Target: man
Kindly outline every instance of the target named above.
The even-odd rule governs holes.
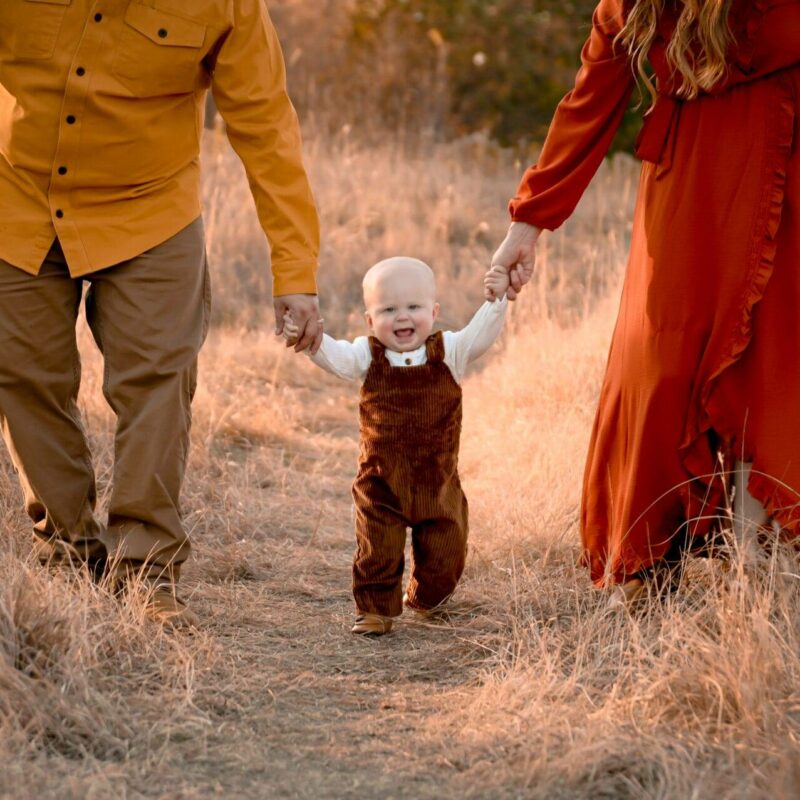
[[[277,332],[288,310],[301,329],[297,350],[318,348],[322,334],[315,284],[319,235],[318,219],[302,163],[298,120],[286,93],[283,57],[263,0],[1,0],[0,5],[0,423],[22,485],[39,558],[53,565],[86,566],[96,574],[110,566],[126,586],[145,586],[151,615],[174,624],[196,624],[196,617],[176,595],[175,584],[190,549],[179,508],[198,355],[208,325],[208,290],[199,193],[200,122],[207,88],[211,88],[232,144],[244,162],[260,219],[271,245]],[[95,478],[76,403],[80,371],[74,326],[85,283],[87,320],[105,359],[104,394],[117,416],[114,477],[106,526],[95,516]]]

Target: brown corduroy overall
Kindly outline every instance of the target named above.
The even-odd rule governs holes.
[[[411,527],[413,563],[406,594],[409,607],[429,610],[444,601],[454,590],[463,571],[467,550],[468,508],[457,471],[462,414],[462,391],[444,360],[444,341],[440,331],[426,339],[427,364],[408,367],[393,367],[386,358],[383,345],[374,337],[370,338],[372,361],[361,389],[360,406],[360,463],[353,490],[356,512],[357,549],[353,569],[354,597],[358,610],[392,617],[402,614],[402,583],[406,529]]]

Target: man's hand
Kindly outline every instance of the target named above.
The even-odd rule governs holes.
[[[275,322],[276,320],[275,332],[276,336],[281,336],[284,331],[285,322],[284,318],[288,313],[297,329],[297,338],[294,348],[297,353],[309,348],[312,354],[316,353],[321,345],[323,333],[323,321],[320,315],[318,299],[317,295],[299,294],[275,296],[274,300]]]
[[[521,222],[512,222],[505,238],[493,256],[491,264],[492,268],[497,267],[504,269],[508,274],[510,283],[507,294],[509,300],[515,300],[523,285],[530,281],[533,274],[535,261],[535,245],[541,231],[534,226]]]

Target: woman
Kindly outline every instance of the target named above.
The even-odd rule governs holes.
[[[800,91],[800,0],[633,0],[600,0],[574,88],[559,105],[537,165],[528,170],[511,205],[513,224],[492,263],[510,270],[516,290],[531,277],[538,231],[557,228],[571,213],[611,143],[640,74],[654,97],[635,150],[643,162],[627,274],[585,470],[582,512],[584,559],[597,586],[621,584],[627,602],[639,595],[647,579],[685,547],[701,548],[725,519],[733,477],[747,475],[736,500],[735,517],[747,515],[792,535],[800,525],[800,241],[800,158],[794,141]],[[646,80],[645,58],[655,71],[655,86]]]

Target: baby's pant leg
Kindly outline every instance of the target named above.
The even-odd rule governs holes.
[[[399,616],[402,612],[402,580],[404,565],[404,550],[408,523],[401,513],[397,499],[383,480],[374,476],[359,476],[353,486],[353,494],[356,511],[356,534],[357,546],[353,567],[353,596],[358,610],[390,617]]]
[[[446,601],[456,588],[466,563],[468,530],[468,510],[467,501],[457,479],[431,503],[435,508],[434,513],[412,526],[412,542],[413,564],[407,590],[408,605],[418,609],[431,609]]]

